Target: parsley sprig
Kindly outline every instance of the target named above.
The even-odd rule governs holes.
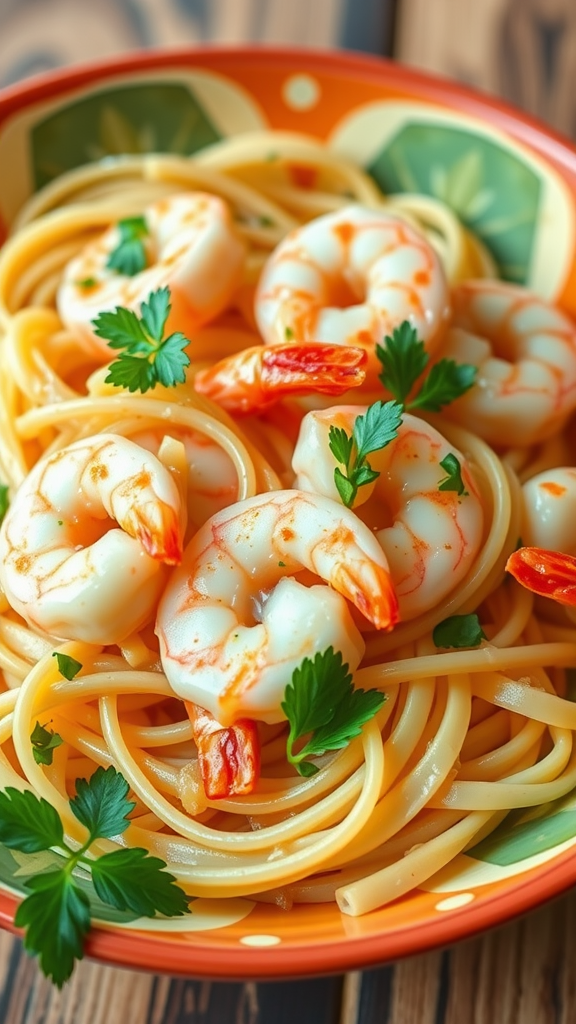
[[[341,652],[335,652],[331,646],[323,652],[317,653],[313,659],[305,658],[299,667],[294,670],[291,683],[286,687],[282,708],[289,722],[290,728],[287,744],[287,759],[297,770],[300,775],[307,777],[314,775],[319,769],[309,758],[346,747],[352,739],[360,734],[363,725],[377,713],[386,699],[386,695],[376,690],[354,689],[352,682],[352,677],[343,661]],[[296,753],[295,746],[306,737],[306,741]]]
[[[122,848],[94,859],[85,856],[96,839],[117,837],[128,827],[128,816],[136,804],[127,800],[128,782],[112,767],[106,769],[99,767],[89,780],[79,779],[76,783],[76,795],[70,801],[70,810],[88,831],[86,842],[76,851],[65,842],[62,822],[56,810],[44,799],[11,787],[0,793],[0,842],[12,849],[31,854],[55,848],[65,855],[63,867],[36,875],[25,883],[30,893],[19,906],[15,916],[15,926],[25,929],[24,944],[29,953],[38,957],[41,969],[59,988],[71,976],[75,961],[82,958],[84,940],[91,926],[91,910],[88,896],[73,874],[79,866],[90,871],[95,892],[102,901],[120,910],[129,910],[138,916],[179,916],[188,912],[188,897],[176,884],[163,861],[138,848]]]
[[[93,323],[95,334],[108,342],[110,348],[120,351],[118,358],[110,364],[106,382],[133,392],[139,391],[143,393],[161,384],[169,388],[185,381],[185,372],[190,360],[185,350],[190,341],[180,332],[175,332],[164,338],[165,327],[171,308],[169,287],[164,287],[149,294],[147,301],[142,302],[140,317],[132,310],[122,307],[100,313]]]
[[[371,453],[380,450],[390,443],[397,435],[402,417],[402,406],[392,401],[384,403],[378,400],[370,406],[365,413],[356,418],[351,436],[342,428],[331,425],[329,431],[329,447],[336,460],[344,466],[344,472],[337,466],[334,471],[334,480],[343,504],[352,507],[360,487],[377,479],[380,474],[371,467],[366,457]]]
[[[331,426],[329,432],[329,447],[336,460],[344,466],[344,473],[338,466],[334,471],[334,480],[342,502],[348,507],[352,508],[360,486],[374,481],[380,474],[371,467],[367,459],[368,454],[386,447],[397,435],[404,411],[419,410],[438,412],[447,404],[459,397],[473,385],[477,374],[477,368],[467,364],[459,364],[449,359],[443,359],[433,365],[413,399],[409,397],[416,383],[428,366],[429,356],[415,329],[406,320],[385,339],[384,346],[376,345],[376,353],[384,369],[378,378],[394,396],[395,401],[373,403],[363,416],[357,417],[351,437],[343,428]],[[440,464],[448,475],[439,485],[439,490],[456,490],[460,497],[467,494],[461,479],[459,462],[455,456],[449,455]]]
[[[126,276],[134,276],[144,270],[147,265],[147,260],[144,239],[150,233],[144,216],[135,216],[120,220],[117,225],[120,238],[118,244],[108,257],[106,266]]]
[[[386,336],[384,345],[376,345],[376,354],[383,368],[379,378],[384,386],[407,411],[414,409],[437,412],[463,394],[474,385],[478,368],[469,364],[459,364],[447,358],[442,359],[432,366],[415,396],[409,400],[410,395],[417,381],[427,368],[430,358],[416,332],[407,320],[394,329],[391,336]]]

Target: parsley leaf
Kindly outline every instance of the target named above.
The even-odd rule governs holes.
[[[477,613],[471,613],[464,615],[454,615],[440,622],[433,630],[433,640],[436,647],[445,648],[464,648],[477,647],[486,637],[481,627]]]
[[[463,394],[475,383],[477,368],[469,364],[459,364],[449,359],[442,359],[432,366],[415,397],[409,401],[408,397],[429,363],[429,356],[415,329],[408,322],[404,322],[394,329],[391,336],[386,336],[384,346],[376,345],[376,354],[383,368],[379,378],[382,383],[407,410],[414,409],[437,412]]]
[[[468,364],[458,364],[454,361],[449,359],[443,359],[433,365],[420,390],[413,401],[409,405],[409,409],[422,409],[427,411],[438,412],[446,405],[462,395],[473,386],[477,373],[477,368]]]
[[[119,243],[109,255],[106,266],[126,276],[133,276],[144,270],[147,265],[146,253],[143,240],[149,233],[145,218],[141,216],[136,216],[120,220],[117,225],[120,237]]]
[[[364,691],[353,687],[352,677],[343,661],[341,652],[335,652],[331,646],[323,652],[317,653],[313,659],[305,658],[299,667],[294,670],[291,683],[286,687],[282,708],[291,726],[287,742],[287,758],[302,776],[309,777],[318,771],[317,766],[306,758],[344,747],[355,737],[360,734],[362,726],[375,715],[387,697],[377,690]],[[309,737],[298,753],[294,752],[294,745],[307,736]]]
[[[385,337],[385,346],[376,345],[376,354],[384,369],[379,377],[385,388],[392,393],[398,402],[405,404],[408,397],[416,381],[424,371],[429,361],[429,357],[425,350],[424,342],[418,340],[417,331],[406,320],[393,330],[392,335]]]
[[[5,516],[9,506],[9,486],[0,483],[0,523],[2,522]]]
[[[439,464],[448,475],[439,483],[438,488],[441,491],[454,491],[460,496],[468,496],[468,492],[465,489],[461,473],[461,468],[459,460],[453,453],[449,453]]]
[[[166,866],[162,860],[149,854],[146,850],[138,848],[118,850],[99,857],[91,866],[93,883],[97,894],[102,901],[121,910],[130,910],[140,916],[153,917],[156,911],[166,916],[181,916],[188,911],[188,900],[185,894],[174,882],[174,877],[162,868]]]
[[[70,808],[89,833],[87,841],[80,849],[72,849],[65,841],[62,823],[56,809],[30,792],[9,788],[0,793],[0,842],[23,853],[34,853],[56,847],[63,852],[62,867],[33,877],[25,883],[30,892],[20,905],[15,916],[15,924],[25,929],[24,945],[29,952],[39,957],[41,969],[60,986],[69,978],[76,960],[82,958],[84,939],[90,927],[90,904],[85,892],[75,883],[73,872],[78,865],[91,872],[95,890],[101,899],[118,908],[149,916],[160,913],[170,917],[187,913],[188,898],[161,860],[138,848],[120,848],[95,860],[85,856],[94,839],[111,837],[125,831],[128,824],[127,816],[135,805],[127,800],[128,783],[113,767],[97,769],[89,780],[76,780],[76,796],[70,800]]]
[[[73,680],[78,673],[83,668],[82,664],[75,659],[67,655],[60,652],[54,652],[52,656],[57,658],[58,670],[63,677],[69,681]]]
[[[34,759],[37,764],[44,765],[51,765],[53,762],[53,750],[63,743],[62,737],[57,733],[43,727],[38,720],[35,727],[30,736],[33,752]]]
[[[329,447],[336,460],[344,465],[345,473],[337,466],[334,471],[334,480],[342,502],[348,507],[352,507],[360,486],[373,482],[380,474],[372,469],[366,458],[370,453],[384,448],[396,437],[402,416],[402,406],[393,401],[387,402],[377,401],[370,406],[364,414],[356,418],[351,436],[342,428],[331,425],[329,431]]]
[[[74,882],[66,870],[61,869],[37,875],[26,882],[32,892],[18,907],[15,917],[15,925],[25,929],[24,945],[28,952],[38,956],[41,969],[59,988],[70,977],[76,960],[83,957],[83,941],[90,928],[90,909],[88,897]]]
[[[133,310],[122,307],[116,307],[115,311],[103,311],[93,322],[95,334],[107,341],[110,348],[117,349],[129,348],[133,352],[149,353],[150,344],[141,322],[137,315]]]
[[[165,326],[171,309],[169,287],[164,287],[149,294],[148,299],[141,304],[140,317],[133,311],[122,307],[101,313],[92,323],[96,335],[106,340],[111,348],[120,351],[118,358],[111,363],[105,381],[133,392],[139,391],[143,393],[154,388],[159,384],[170,387],[186,380],[186,368],[191,362],[185,350],[190,341],[181,333],[176,331],[164,339]]]
[[[123,833],[129,824],[128,816],[136,805],[126,799],[130,787],[124,777],[111,766],[107,769],[99,766],[89,780],[81,779],[76,780],[76,796],[70,800],[70,807],[75,816],[89,830],[91,842],[99,838],[110,838]]]
[[[0,842],[10,848],[26,853],[35,853],[63,845],[64,837],[63,828],[58,813],[45,799],[39,798],[29,790],[21,791],[12,787],[8,787],[0,793]]]

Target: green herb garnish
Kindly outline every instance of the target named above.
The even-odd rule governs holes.
[[[105,382],[127,389],[131,392],[139,391],[143,393],[159,384],[170,387],[185,381],[185,371],[190,362],[185,350],[190,341],[180,332],[175,332],[164,338],[165,325],[171,309],[169,288],[165,287],[149,294],[147,301],[142,302],[140,318],[134,311],[118,306],[114,311],[101,313],[93,322],[96,335],[106,340],[112,349],[123,350],[117,359],[111,363]]]
[[[58,670],[63,677],[70,681],[74,679],[83,666],[75,659],[65,654],[58,652],[54,652],[52,656],[56,658],[58,666]]]
[[[9,489],[8,485],[0,483],[0,523],[2,522],[5,516],[9,506]]]
[[[147,264],[146,252],[143,240],[149,233],[148,227],[143,216],[136,216],[120,220],[117,225],[120,237],[119,243],[109,256],[105,266],[127,276],[133,276],[144,270]]]
[[[380,474],[371,468],[367,458],[370,453],[383,449],[397,436],[402,417],[402,407],[394,401],[386,402],[377,401],[369,407],[366,413],[356,418],[351,437],[345,429],[331,425],[329,431],[329,447],[336,460],[344,466],[344,472],[337,466],[334,471],[334,480],[342,502],[348,507],[352,507],[359,488],[377,479]]]
[[[91,910],[88,896],[76,881],[74,870],[79,866],[91,873],[94,889],[101,900],[119,910],[129,910],[138,916],[179,916],[188,912],[188,897],[176,884],[163,861],[138,848],[122,848],[94,859],[85,856],[91,845],[99,838],[110,839],[124,832],[129,824],[128,816],[136,805],[127,800],[128,782],[112,767],[105,769],[99,767],[89,780],[77,780],[75,797],[70,800],[71,811],[88,830],[88,837],[80,849],[74,850],[65,842],[62,822],[56,810],[45,800],[28,791],[23,792],[11,787],[0,793],[0,842],[11,849],[30,854],[55,848],[64,855],[63,867],[31,877],[25,884],[31,892],[18,907],[15,917],[15,926],[25,929],[24,944],[29,953],[38,957],[41,969],[59,988],[70,977],[76,960],[82,959],[84,940],[91,926]]]
[[[440,622],[433,630],[433,641],[437,648],[470,648],[477,647],[486,637],[481,627],[477,613],[471,613],[466,615],[454,615]]]
[[[290,728],[287,744],[287,759],[302,776],[310,777],[320,769],[306,758],[322,755],[327,752],[343,748],[361,732],[362,726],[376,714],[386,699],[386,695],[376,690],[355,689],[352,684],[352,677],[342,659],[342,655],[329,647],[324,652],[316,654],[314,659],[305,658],[300,666],[294,670],[291,683],[286,687],[282,708],[288,720]],[[308,736],[298,753],[294,752],[295,743]]]
[[[407,400],[417,381],[429,364],[429,356],[422,341],[418,339],[416,330],[405,320],[399,327],[394,329],[391,336],[386,336],[384,346],[376,345],[376,354],[383,368],[379,378],[384,386],[407,410],[414,409],[437,412],[463,394],[474,384],[478,368],[468,364],[458,364],[449,359],[442,359],[432,366],[420,389],[412,400]]]
[[[37,721],[35,727],[30,736],[32,747],[33,756],[36,763],[40,765],[51,765],[53,761],[53,750],[63,743],[62,737],[57,733],[44,727]]]
[[[446,472],[447,476],[439,482],[438,489],[441,491],[454,491],[460,496],[467,496],[468,492],[466,490],[462,479],[460,462],[454,454],[450,453],[438,464]]]

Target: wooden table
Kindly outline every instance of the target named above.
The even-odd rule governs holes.
[[[317,0],[133,0],[0,0],[0,85],[37,71],[147,45],[170,46],[207,39],[238,43],[246,39],[323,46],[341,44],[390,53],[393,15],[396,21],[394,56],[503,95],[567,132],[576,133],[573,72],[576,49],[576,2],[570,0]],[[12,936],[0,933],[0,1024],[285,1024],[434,1024],[575,1024],[576,1015],[576,896],[569,895],[521,920],[446,950],[432,952],[360,974],[290,982],[229,984],[157,976],[82,962],[61,994],[48,983]]]

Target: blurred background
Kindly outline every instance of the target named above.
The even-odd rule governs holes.
[[[576,0],[97,0],[0,0],[0,87],[27,76],[57,67],[141,48],[170,47],[201,43],[236,44],[246,41],[354,49],[389,56],[411,65],[435,71],[510,100],[572,137],[576,136],[576,95],[572,73],[576,65]]]

